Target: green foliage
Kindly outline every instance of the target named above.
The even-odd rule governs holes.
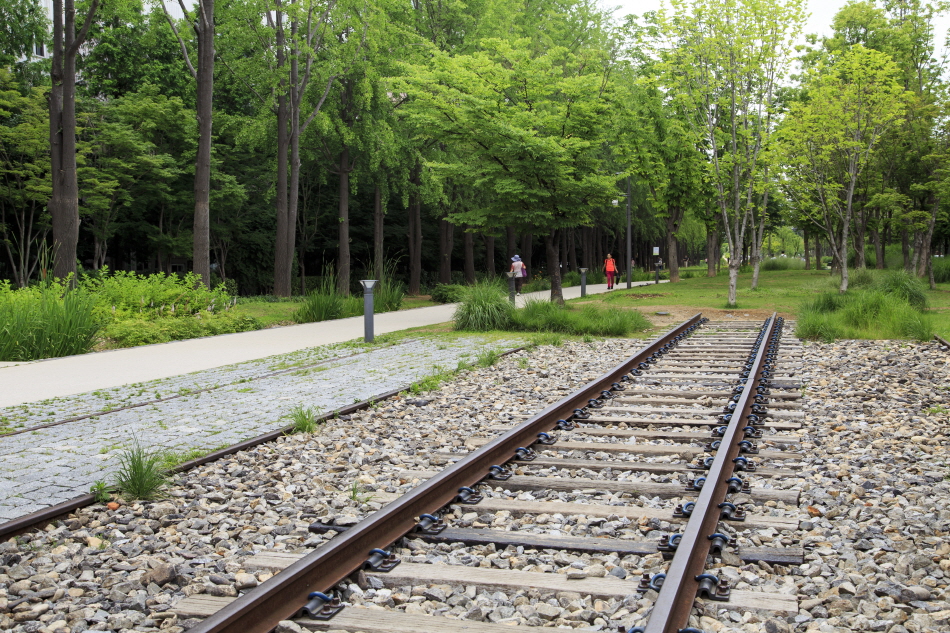
[[[941,258],[934,258],[932,264],[935,283],[950,283],[950,257],[945,257]]]
[[[873,287],[880,292],[899,297],[918,310],[925,309],[927,302],[926,295],[923,283],[915,276],[901,269],[889,271],[878,279]]]
[[[132,447],[123,451],[119,455],[119,467],[113,476],[115,488],[128,498],[136,500],[148,500],[156,498],[163,494],[169,482],[169,475],[165,459],[165,451],[161,449],[149,449],[142,446],[135,440]]]
[[[562,279],[562,287],[579,286],[581,282],[581,274],[577,271],[568,271],[563,274]]]
[[[94,499],[96,503],[105,503],[111,500],[111,490],[104,480],[97,480],[90,488],[90,493],[94,495]]]
[[[554,332],[573,335],[623,336],[635,331],[646,329],[652,326],[639,311],[631,310],[621,310],[602,308],[589,304],[580,309],[541,300],[528,300],[524,307],[513,312],[511,329],[519,331],[538,332]]]
[[[102,325],[102,319],[95,314],[96,298],[84,289],[69,290],[66,285],[54,283],[16,290],[12,289],[7,281],[0,281],[0,361],[24,361],[86,353],[91,350]]]
[[[438,284],[432,289],[431,294],[432,300],[443,304],[450,303],[457,303],[463,300],[467,290],[466,286],[455,284]]]
[[[287,417],[291,419],[292,433],[305,433],[309,434],[316,431],[319,425],[318,418],[321,412],[319,407],[304,407],[300,404],[292,408]]]
[[[796,257],[773,257],[761,261],[760,270],[765,271],[796,270],[804,270],[804,261]]]
[[[526,293],[544,291],[551,289],[551,281],[549,277],[536,276],[536,277],[527,282],[522,284],[521,292]]]
[[[326,267],[317,288],[306,296],[301,306],[292,316],[297,323],[308,323],[355,316],[363,313],[363,301],[361,297],[345,296],[338,292],[332,267]]]
[[[249,331],[260,329],[260,322],[252,317],[239,315],[228,312],[222,314],[204,313],[183,317],[129,318],[109,324],[102,331],[102,335],[112,347],[130,347],[230,333]]]
[[[840,338],[887,338],[929,340],[933,335],[933,329],[928,316],[901,294],[906,289],[902,286],[897,290],[881,290],[884,286],[876,285],[872,290],[852,290],[845,294],[825,293],[802,305],[797,318],[796,335],[802,338],[820,340],[830,342]]]
[[[141,275],[128,271],[112,271],[101,269],[95,273],[81,276],[80,286],[88,290],[96,296],[98,314],[119,321],[126,318],[159,318],[172,317],[179,318],[202,314],[218,313],[227,310],[232,303],[232,299],[221,285],[214,289],[207,289],[192,272],[182,276],[161,274]]]
[[[501,357],[501,353],[497,350],[491,349],[481,350],[477,355],[476,360],[477,366],[484,368],[494,365]]]
[[[501,290],[496,284],[488,282],[480,282],[468,288],[462,301],[456,309],[454,316],[456,330],[475,331],[502,330],[508,329],[514,309],[507,297],[507,293]]]

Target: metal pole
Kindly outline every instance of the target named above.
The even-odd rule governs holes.
[[[364,341],[368,343],[374,342],[374,302],[373,289],[377,280],[362,280],[361,283],[364,288]]]
[[[627,273],[626,280],[626,285],[629,290],[632,286],[632,268],[631,264],[632,256],[631,214],[631,179],[628,174],[626,185],[627,183],[626,218],[627,223],[626,236],[626,269]]]
[[[581,275],[581,298],[586,297],[587,293],[586,288],[586,282],[587,284],[586,275],[589,269],[585,268],[579,268]]]

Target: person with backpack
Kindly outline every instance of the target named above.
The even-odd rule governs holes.
[[[613,288],[614,284],[614,280],[617,270],[616,263],[609,252],[604,262],[604,270],[607,280],[608,290]]]
[[[511,259],[512,263],[510,271],[516,273],[515,277],[516,295],[520,297],[523,282],[527,275],[527,270],[519,255],[515,254]]]

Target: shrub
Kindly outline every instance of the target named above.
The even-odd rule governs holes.
[[[800,270],[804,270],[804,261],[796,257],[774,257],[765,259],[761,262],[760,269],[764,271]]]
[[[927,301],[925,290],[921,281],[913,275],[901,269],[888,272],[879,278],[874,286],[875,289],[886,294],[894,295],[903,299],[917,309],[925,309]]]
[[[115,487],[125,495],[136,500],[147,500],[156,498],[163,493],[168,484],[168,471],[165,461],[165,451],[158,449],[148,449],[141,446],[136,439],[132,448],[126,450],[119,454],[119,467],[113,476]]]
[[[932,264],[935,283],[950,283],[950,257],[942,257],[932,259]]]
[[[495,284],[488,282],[480,282],[468,288],[462,301],[456,309],[454,316],[455,324],[455,329],[475,331],[503,330],[508,328],[514,308],[509,301],[506,293]]]
[[[521,291],[522,293],[537,292],[551,289],[551,281],[549,277],[539,275],[529,281],[523,283]]]
[[[466,290],[466,286],[453,284],[438,284],[432,289],[431,294],[432,300],[442,304],[451,303],[457,303],[463,300]]]
[[[261,325],[257,319],[247,316],[239,316],[229,312],[220,314],[207,313],[181,318],[169,317],[148,319],[144,318],[130,318],[110,324],[101,333],[108,341],[111,347],[130,347],[151,344],[260,329]]]
[[[575,271],[569,271],[563,274],[562,281],[562,287],[579,286],[581,283],[581,276],[579,272]]]
[[[899,293],[882,291],[876,287],[871,290],[854,290],[842,295],[835,293],[825,293],[800,307],[797,323],[796,335],[802,338],[822,340],[830,342],[838,338],[909,338],[919,340],[929,340],[933,334],[929,317]]]
[[[600,309],[593,305],[587,305],[580,309],[562,306],[543,300],[528,300],[524,307],[513,312],[511,329],[530,332],[552,332],[576,335],[623,336],[633,331],[649,328],[651,324],[638,311],[630,310]]]
[[[207,289],[193,272],[182,277],[160,273],[145,276],[128,271],[109,271],[103,268],[94,275],[83,275],[79,285],[96,296],[99,310],[103,316],[118,320],[131,316],[174,317],[190,316],[202,312],[220,312],[231,306],[232,298],[221,284],[215,289]]]
[[[0,361],[26,361],[85,353],[91,350],[104,321],[96,314],[96,298],[82,288],[71,290],[64,285],[56,283],[23,289],[12,289],[7,281],[0,283]]]

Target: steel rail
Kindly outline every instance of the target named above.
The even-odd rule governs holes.
[[[950,342],[943,338],[938,335],[934,334],[934,338],[938,343],[939,345],[950,348]]]
[[[743,430],[753,402],[753,395],[760,380],[760,372],[767,354],[768,344],[774,333],[777,314],[773,314],[763,328],[764,335],[746,382],[714,459],[671,562],[643,633],[677,633],[687,626],[700,583],[697,577],[704,573],[711,543],[709,536],[718,532],[717,527],[721,517],[720,504],[725,501],[728,490],[728,480],[734,476],[735,460],[740,451],[739,442],[744,439]]]
[[[589,400],[598,396],[677,336],[700,322],[702,314],[698,314],[659,337],[607,373],[557,402],[420,485],[285,569],[281,573],[243,595],[191,629],[191,633],[268,633],[282,620],[292,617],[305,605],[311,592],[327,592],[342,580],[362,568],[372,550],[385,548],[415,528],[419,516],[434,512],[454,500],[462,487],[474,486],[488,475],[491,466],[505,464],[513,459],[517,448],[529,447],[538,440],[538,434],[552,430],[559,419],[570,418],[575,409],[585,407]]]

